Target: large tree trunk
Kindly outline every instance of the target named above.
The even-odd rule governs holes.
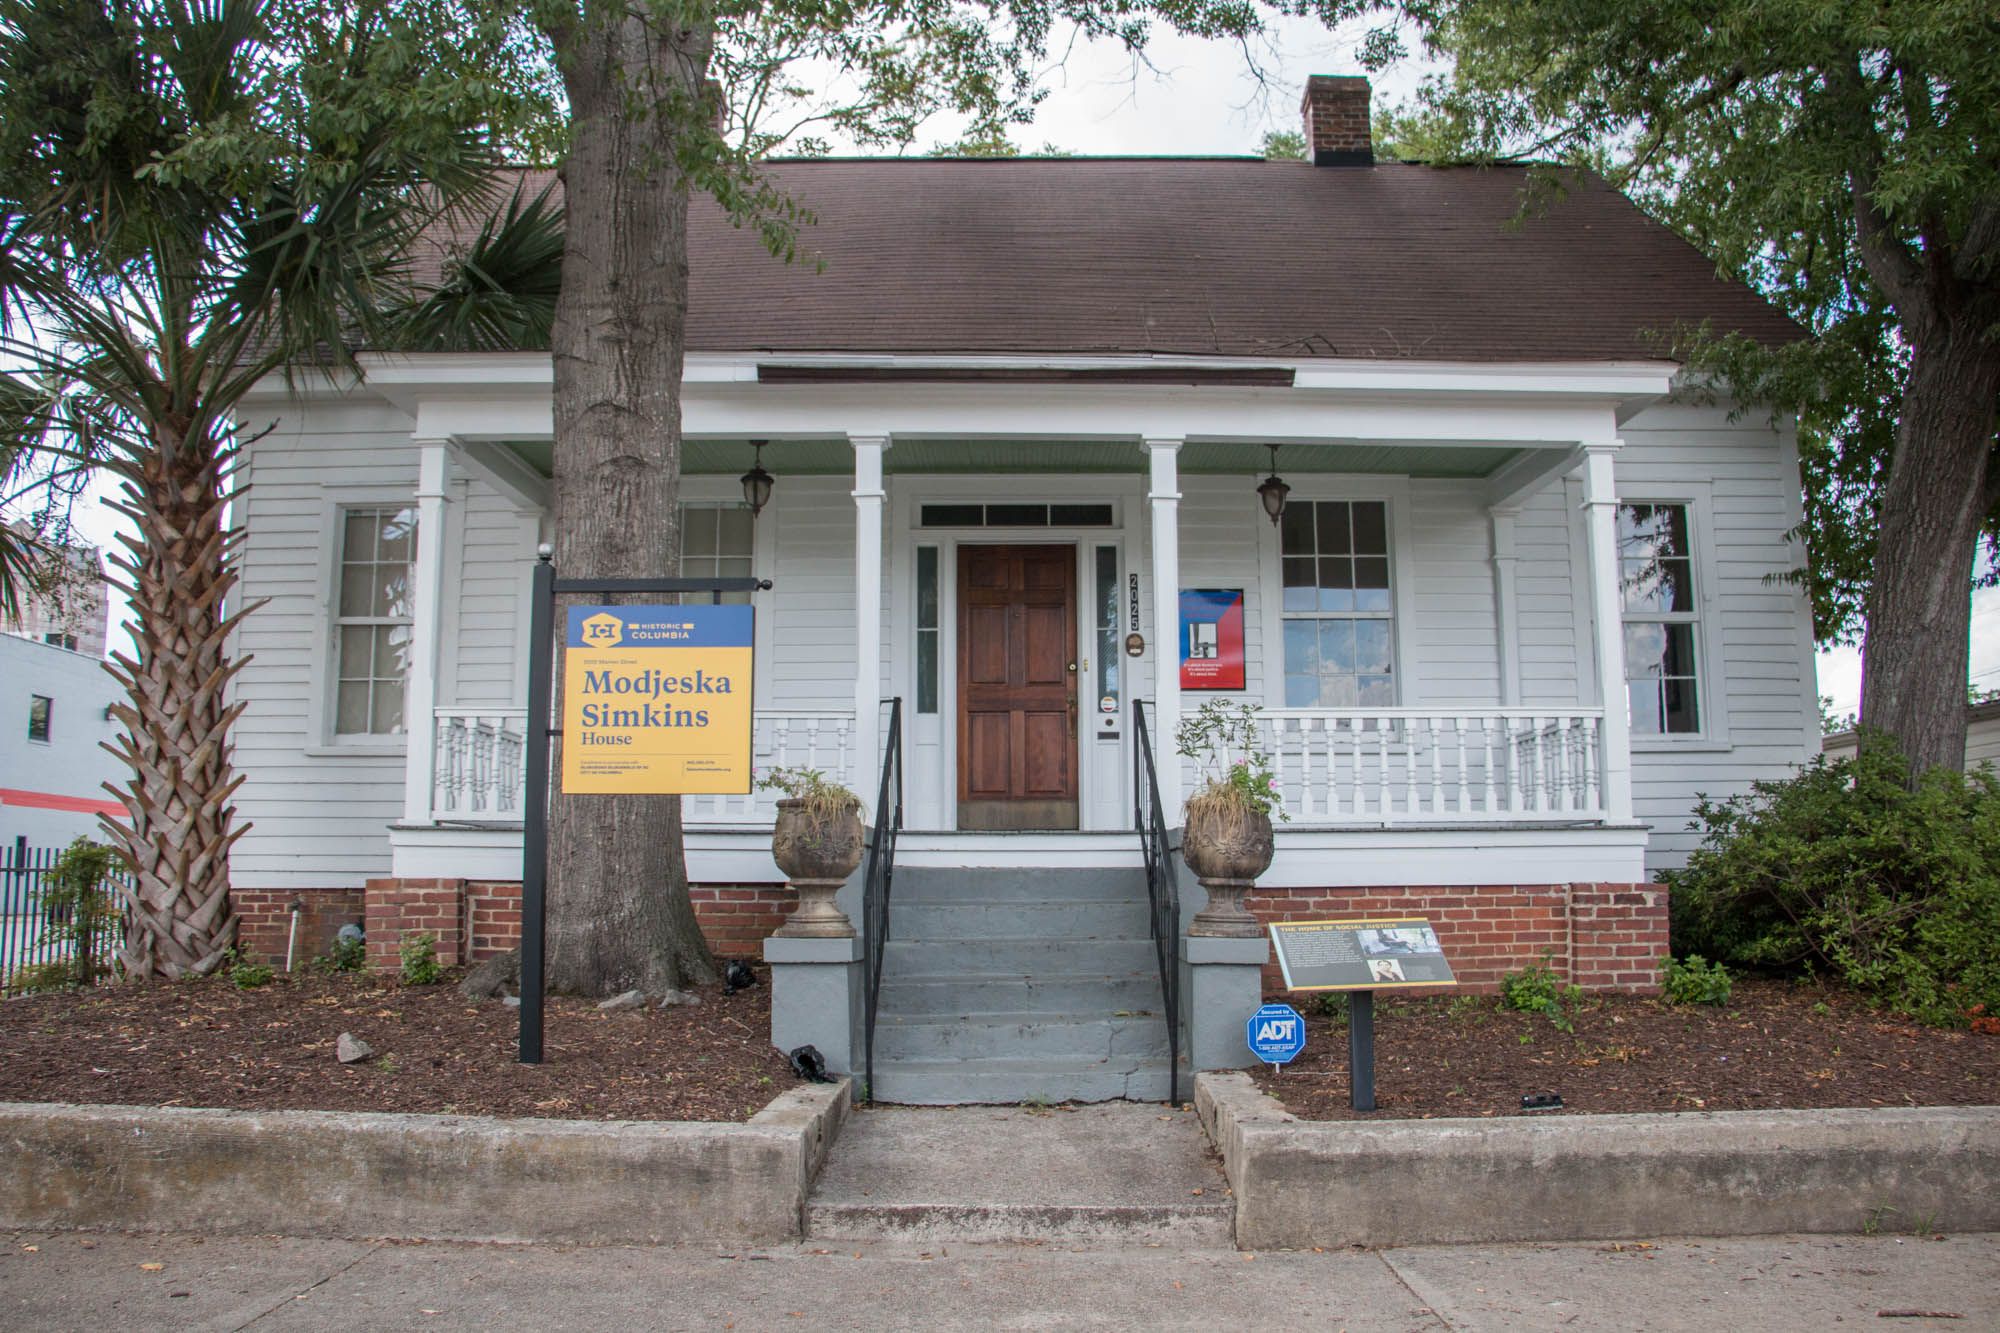
[[[231,553],[237,536],[225,527],[224,475],[231,452],[163,429],[143,457],[111,465],[125,480],[123,510],[137,530],[119,535],[127,555],[112,557],[136,615],[137,660],[115,653],[107,669],[127,689],[128,701],[112,708],[126,731],[107,747],[132,771],[122,787],[106,786],[126,808],[125,820],[103,819],[132,870],[132,885],[120,891],[128,917],[119,959],[131,978],[196,976],[212,971],[235,942],[238,920],[229,902],[228,851],[250,825],[234,823],[231,797],[243,778],[232,775],[227,729],[246,705],[225,703],[226,685],[248,659],[228,660],[224,641],[243,612],[225,615],[225,599],[237,578]]]
[[[675,159],[675,118],[657,112],[663,98],[696,99],[702,86],[710,44],[707,31],[653,31],[640,14],[600,17],[587,5],[577,25],[552,32],[570,100],[571,144],[565,167],[566,247],[553,332],[555,564],[559,577],[671,577],[679,571],[678,482],[681,440],[680,399],[688,284],[686,183]],[[547,978],[552,989],[597,996],[637,987],[651,993],[717,979],[717,970],[689,901],[678,796],[555,795],[550,814]]]
[[[1996,395],[2000,393],[2000,350],[1984,338],[1976,319],[1939,323],[1914,345],[1894,459],[1882,497],[1874,579],[1869,592],[1863,660],[1861,722],[1893,734],[1916,774],[1938,766],[1962,768],[1965,742],[1970,612],[1969,587],[1981,524],[1987,509],[1988,461],[1996,436]]]

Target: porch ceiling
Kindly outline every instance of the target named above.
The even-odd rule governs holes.
[[[885,471],[892,474],[1144,474],[1147,455],[1135,441],[957,440],[898,438],[884,456]],[[1277,458],[1280,474],[1380,474],[1432,478],[1485,478],[1524,451],[1508,446],[1452,445],[1404,446],[1357,443],[1285,443]],[[853,453],[844,439],[772,441],[764,450],[763,465],[776,476],[851,475]],[[1256,442],[1197,442],[1185,444],[1178,460],[1181,475],[1261,475],[1270,469],[1267,447]],[[753,452],[746,441],[696,439],[683,442],[682,471],[689,475],[737,475],[749,469]],[[502,446],[545,478],[553,472],[551,440],[508,441]]]

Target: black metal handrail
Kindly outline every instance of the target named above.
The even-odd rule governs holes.
[[[903,820],[900,732],[901,697],[890,700],[889,720],[864,883],[864,964],[866,979],[865,1024],[864,1034],[866,1095],[871,1105],[875,1100],[874,1039],[884,953],[888,935],[889,906],[896,844]]]
[[[1169,826],[1162,807],[1154,761],[1141,700],[1134,700],[1135,824],[1145,862],[1153,934],[1161,979],[1170,1053],[1170,1101],[1179,1104],[1178,1073],[1180,1054],[1180,909],[1177,881],[1168,834]]]

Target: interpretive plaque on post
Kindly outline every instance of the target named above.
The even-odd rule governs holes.
[[[1341,920],[1273,923],[1268,928],[1288,990],[1355,991],[1452,985],[1456,982],[1429,921],[1415,917],[1377,920]]]

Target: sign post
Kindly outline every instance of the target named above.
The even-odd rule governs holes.
[[[1270,924],[1269,931],[1288,990],[1349,992],[1350,1101],[1356,1111],[1375,1110],[1374,993],[1377,989],[1416,989],[1457,984],[1430,923],[1418,918],[1389,919],[1312,921]]]
[[[769,590],[771,582],[754,578],[558,580],[545,545],[532,575],[524,817],[519,1062],[538,1065],[543,1059],[545,976],[547,842],[552,736],[565,734],[562,792],[607,794],[747,793],[751,788],[751,680],[754,621],[751,607],[661,604],[573,607],[566,618],[565,691],[560,728],[553,721],[553,640],[557,594],[681,594]]]

